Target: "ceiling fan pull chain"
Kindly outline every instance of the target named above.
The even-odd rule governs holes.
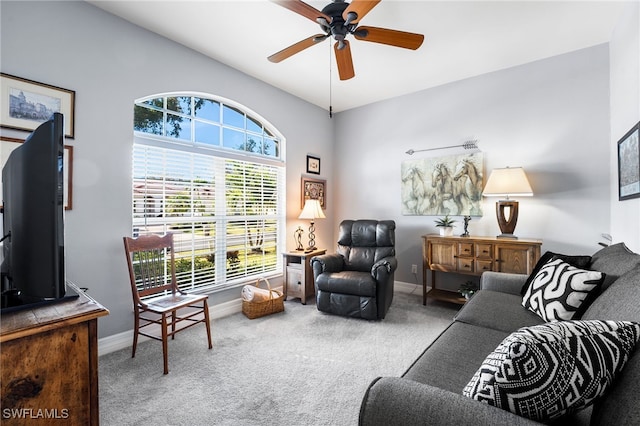
[[[329,104],[330,102],[329,109],[329,116],[331,119],[333,115],[332,108],[332,73],[331,64],[332,58],[331,53],[331,44],[329,44]]]

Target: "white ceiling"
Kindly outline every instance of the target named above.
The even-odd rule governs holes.
[[[336,112],[432,87],[607,42],[625,2],[603,1],[477,1],[382,0],[359,24],[425,34],[425,42],[415,51],[357,40],[349,36],[356,77],[346,81],[339,81],[331,51],[332,44],[327,40],[277,64],[267,61],[268,56],[300,40],[322,32],[316,23],[267,0],[217,0],[199,1],[177,0],[88,1],[96,6],[142,27],[182,44],[245,73],[326,109],[331,105]],[[329,1],[310,0],[306,3],[321,10]]]

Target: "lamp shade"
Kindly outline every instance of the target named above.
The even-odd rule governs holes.
[[[505,197],[514,196],[520,197],[525,196],[533,196],[533,192],[523,168],[521,167],[505,168],[501,168],[493,169],[486,184],[483,192],[483,196],[501,196]]]
[[[303,209],[298,218],[301,219],[308,219],[313,220],[318,218],[322,219],[326,218],[321,207],[319,200],[315,199],[306,199]]]

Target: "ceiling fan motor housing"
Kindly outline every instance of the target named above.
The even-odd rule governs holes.
[[[319,22],[321,27],[327,34],[331,34],[335,40],[339,43],[338,49],[344,48],[344,38],[355,29],[356,25],[347,24],[343,16],[343,12],[350,4],[340,0],[336,0],[323,8],[321,12],[330,17],[331,17],[331,21],[328,26],[323,22]],[[353,17],[352,20],[356,18],[356,14],[352,12]]]

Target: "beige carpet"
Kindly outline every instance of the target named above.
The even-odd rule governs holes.
[[[169,344],[169,375],[162,375],[161,342],[149,341],[139,344],[136,358],[130,358],[130,348],[99,357],[101,425],[357,425],[360,403],[369,383],[378,376],[400,376],[426,347],[450,322],[456,310],[455,306],[430,301],[426,307],[421,304],[421,295],[397,292],[386,318],[378,322],[338,317],[319,312],[312,303],[305,306],[296,299],[285,302],[285,312],[249,321],[241,313],[212,321],[213,350],[207,350],[204,327],[196,327],[179,334]]]

